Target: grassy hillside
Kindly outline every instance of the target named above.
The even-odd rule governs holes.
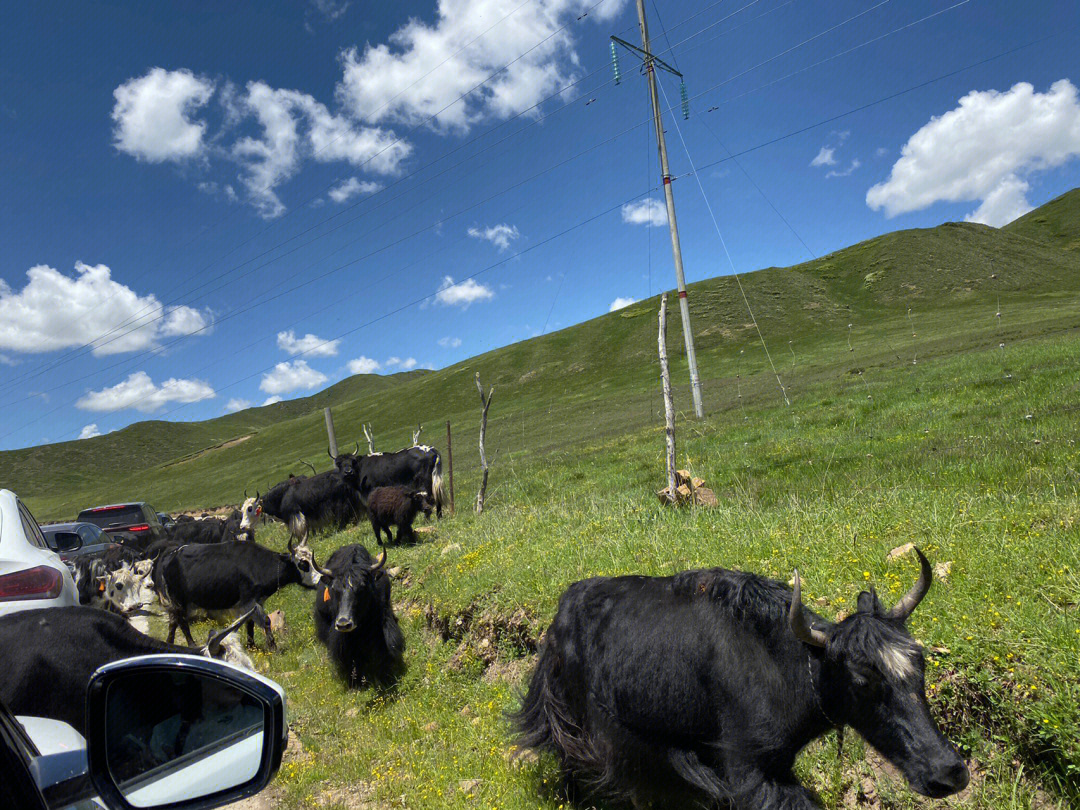
[[[288,689],[292,744],[265,807],[555,810],[565,806],[551,758],[515,760],[504,712],[514,709],[537,642],[567,584],[587,576],[629,573],[665,574],[691,567],[723,565],[786,579],[799,566],[807,603],[830,619],[853,608],[858,591],[873,583],[887,603],[908,588],[917,573],[910,557],[887,563],[889,549],[914,541],[945,571],[909,624],[926,651],[928,694],[936,719],[972,761],[973,785],[948,803],[919,800],[850,733],[841,759],[831,736],[811,746],[797,762],[799,779],[819,792],[825,808],[1065,809],[1080,802],[1080,461],[1076,360],[1080,353],[1080,256],[1059,238],[967,224],[886,235],[796,267],[750,273],[742,281],[771,356],[767,355],[732,278],[694,284],[690,298],[708,411],[705,421],[690,420],[677,308],[667,336],[676,367],[679,462],[707,480],[721,498],[718,509],[666,510],[652,494],[663,484],[663,442],[656,356],[656,299],[435,372],[345,381],[333,396],[339,439],[348,442],[370,421],[381,449],[403,446],[416,422],[427,425],[423,438],[445,450],[444,421],[452,420],[458,510],[412,547],[393,547],[394,597],[407,639],[407,673],[395,692],[345,690],[313,637],[311,592],[290,587],[266,605],[287,615],[277,654],[255,653],[257,666]],[[163,436],[159,459],[147,465],[125,433],[77,444],[93,449],[111,438],[141,468],[110,472],[101,484],[57,482],[16,453],[0,455],[2,475],[42,517],[70,516],[83,503],[139,496],[163,508],[214,505],[281,478],[303,458],[327,466],[320,401],[257,409],[199,425],[132,427],[130,436]],[[489,427],[488,452],[497,450],[485,514],[470,510],[477,484],[475,372],[496,388]],[[319,560],[349,541],[372,546],[370,527],[358,527],[314,540]],[[281,549],[283,530],[262,528],[259,541]],[[44,463],[72,445],[35,449]]]
[[[86,504],[144,497],[163,510],[207,506],[237,501],[245,488],[263,488],[299,468],[298,459],[326,462],[322,405],[333,404],[341,444],[362,437],[361,423],[372,423],[380,450],[403,447],[417,422],[429,426],[424,439],[442,448],[447,419],[460,429],[476,420],[475,372],[498,389],[492,432],[503,454],[548,452],[588,438],[618,434],[652,423],[657,407],[654,318],[658,300],[652,299],[555,333],[490,352],[436,372],[355,376],[317,395],[199,423],[145,422],[103,437],[0,454],[0,484],[14,489],[44,517],[67,517]],[[782,380],[791,375],[789,395],[845,370],[857,345],[862,366],[921,360],[1067,328],[1076,323],[1080,257],[1046,242],[979,225],[950,223],[936,228],[892,233],[791,268],[769,268],[743,277],[744,289]],[[707,408],[714,411],[780,392],[734,278],[718,278],[692,285],[690,300]],[[676,311],[668,338],[677,367],[681,362],[681,322]],[[676,383],[686,379],[684,368],[676,368]],[[744,396],[740,400],[732,383],[737,377]]]
[[[1005,226],[1006,231],[1031,238],[1044,240],[1070,251],[1080,251],[1080,189],[1074,189],[1034,210]]]

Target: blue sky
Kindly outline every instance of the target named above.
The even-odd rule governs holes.
[[[391,373],[409,367],[442,367],[471,355],[602,314],[613,305],[673,287],[670,247],[656,187],[658,170],[645,88],[632,56],[621,54],[622,84],[611,82],[609,35],[638,42],[634,6],[624,0],[458,0],[386,3],[301,0],[255,4],[46,2],[10,8],[0,43],[0,449],[69,440],[150,418],[205,419],[249,403],[306,395],[357,371]],[[648,0],[654,49],[684,72],[693,114],[679,125],[739,272],[810,259],[799,237],[818,255],[884,232],[969,217],[998,225],[1080,183],[1080,110],[1076,54],[1080,13],[1075,3],[932,0]],[[688,175],[674,183],[687,275],[691,281],[731,272],[695,182]],[[673,175],[691,168],[671,117],[667,119]],[[678,80],[663,77],[667,97],[677,105]]]

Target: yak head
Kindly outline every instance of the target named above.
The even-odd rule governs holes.
[[[329,603],[334,620],[334,629],[339,632],[348,633],[356,629],[360,620],[366,615],[377,598],[375,587],[378,575],[385,565],[386,553],[384,548],[374,562],[370,562],[366,554],[355,553],[350,561],[335,572],[321,568],[323,591],[317,598]]]
[[[245,533],[250,533],[262,521],[262,508],[260,494],[257,490],[256,497],[248,497],[245,489],[245,499],[240,510],[240,530]]]
[[[356,488],[359,484],[361,463],[364,456],[360,455],[358,442],[353,453],[343,453],[333,457],[328,448],[328,453],[334,461],[337,470],[347,482],[351,484]]]
[[[133,565],[125,561],[120,568],[98,578],[100,595],[104,602],[104,608],[128,617],[148,607],[156,596],[149,568],[141,562]]]
[[[304,587],[312,589],[319,583],[323,569],[319,567],[314,557],[314,553],[306,541],[296,543],[296,537],[291,537],[288,543],[288,556],[297,569],[301,577],[300,584]]]
[[[813,685],[828,722],[851,726],[903,773],[915,792],[938,799],[963,790],[970,776],[958,752],[942,734],[931,715],[925,692],[925,662],[921,647],[908,632],[904,623],[929,590],[933,569],[921,551],[916,549],[922,571],[916,583],[892,608],[886,609],[873,591],[859,593],[856,613],[833,625],[816,618],[811,626],[801,603],[799,575],[796,571],[789,617],[790,628],[803,643],[824,650],[818,682]]]
[[[430,519],[432,512],[436,505],[428,492],[424,490],[410,492],[410,496],[418,512],[423,512],[426,518]]]

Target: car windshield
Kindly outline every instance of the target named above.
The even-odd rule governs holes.
[[[80,522],[89,522],[103,529],[120,526],[128,526],[133,524],[147,522],[139,505],[129,505],[131,506],[108,507],[86,510],[77,517]]]

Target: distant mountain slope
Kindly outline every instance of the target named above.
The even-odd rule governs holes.
[[[1049,242],[1069,251],[1080,252],[1080,189],[1074,189],[1066,193],[1010,223],[1003,228],[1009,232]]]
[[[362,436],[361,424],[372,422],[380,451],[403,447],[417,422],[427,425],[423,439],[442,448],[446,419],[473,429],[477,408],[474,374],[497,389],[491,428],[491,445],[515,454],[544,452],[654,423],[656,416],[656,297],[556,332],[485,353],[439,371],[351,377],[313,396],[196,423],[143,422],[100,438],[0,453],[0,486],[11,487],[49,517],[65,517],[90,501],[150,498],[161,508],[201,506],[236,500],[245,488],[264,487],[291,471],[302,472],[299,458],[326,467],[322,406],[334,405],[339,441],[345,446]],[[1061,250],[1052,238],[1025,234],[1041,215],[1062,235],[1076,230],[1066,195],[1002,230],[965,222],[887,234],[793,267],[765,269],[742,276],[742,287],[778,369],[791,386],[840,377],[853,369],[918,360],[1074,328],[1080,323],[1080,251]],[[692,284],[689,297],[708,409],[735,407],[736,395],[778,397],[777,383],[735,278],[721,277]],[[675,306],[668,329],[678,398],[686,400],[680,316]],[[474,436],[465,451],[475,456]]]

